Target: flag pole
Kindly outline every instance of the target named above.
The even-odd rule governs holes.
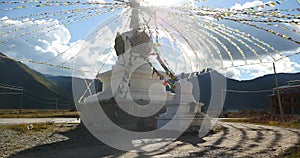
[[[274,74],[276,86],[277,96],[280,113],[281,119],[283,122],[283,111],[281,99],[279,88],[279,86],[277,74],[276,69],[274,61],[273,64]]]

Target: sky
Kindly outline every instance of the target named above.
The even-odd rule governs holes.
[[[101,63],[106,62],[105,66],[110,67],[115,64],[116,56],[109,53],[108,48],[112,46],[112,42],[117,32],[121,32],[127,29],[125,25],[129,17],[123,17],[118,19],[112,23],[107,23],[112,19],[116,18],[123,9],[114,9],[114,11],[99,15],[100,12],[109,10],[109,8],[104,8],[100,5],[84,5],[40,7],[35,7],[31,4],[3,4],[0,4],[0,25],[2,28],[0,38],[0,51],[10,57],[23,61],[32,60],[42,62],[48,61],[49,63],[57,65],[64,63],[63,66],[72,67],[86,71],[93,71],[86,73],[80,72],[80,75],[91,77],[98,71],[96,67],[101,65]],[[300,51],[300,46],[266,33],[263,33],[247,26],[238,26],[234,23],[226,21],[217,21],[214,19],[208,19],[224,25],[239,29],[261,39],[269,43],[284,54],[294,53]],[[272,63],[263,64],[249,65],[229,68],[223,71],[216,66],[212,66],[223,73],[228,77],[239,80],[247,80],[273,73]],[[204,2],[194,2],[194,6],[206,6],[216,8],[228,8],[241,9],[259,5],[270,1],[262,0],[232,0],[228,1],[220,0],[207,0]],[[300,72],[300,55],[287,58],[276,62],[277,72],[291,73]],[[58,75],[72,75],[72,71],[43,65],[23,62],[38,71],[45,74]],[[189,0],[144,0],[153,5],[179,4],[192,1]],[[300,8],[300,4],[295,0],[288,0],[275,7],[285,9],[294,8]],[[70,12],[62,16],[58,16],[54,14],[65,10],[73,10],[80,9],[90,14],[81,14],[74,12]],[[172,55],[166,54],[166,58],[170,60],[170,68],[177,68],[180,62],[172,60]],[[100,51],[101,55],[95,55],[87,56],[82,53],[75,59],[71,57],[75,55],[80,51],[88,53]],[[300,34],[283,31],[285,33],[300,41]],[[246,53],[249,64],[258,60]],[[23,5],[29,8],[5,11],[6,8],[16,8]],[[243,64],[243,61],[233,52],[235,59],[235,63],[239,63]],[[299,25],[295,26],[285,25],[288,27],[300,31]],[[36,16],[30,16],[44,12],[53,13],[51,14]],[[262,54],[263,60],[269,60],[270,57]],[[101,38],[96,40],[94,34],[101,34]],[[68,21],[70,15],[74,19],[78,19],[78,21]],[[87,17],[84,21],[80,18],[88,15],[98,15]],[[56,58],[54,57],[65,50],[69,50]],[[191,37],[191,31],[184,34],[188,37]],[[184,70],[182,65],[182,69],[178,68],[178,74]],[[94,0],[100,2],[104,2],[104,0]],[[88,45],[90,49],[83,49]],[[185,57],[192,57],[188,55]]]

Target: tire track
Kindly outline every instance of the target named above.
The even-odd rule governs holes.
[[[253,157],[257,158],[264,157],[277,157],[286,150],[290,148],[295,145],[299,144],[300,140],[300,130],[295,129],[291,130],[285,128],[248,124],[232,123],[218,122],[217,124],[225,129],[223,131],[213,135],[203,138],[205,142],[197,144],[197,148],[193,148],[190,153],[184,155],[189,155],[189,157]],[[176,149],[169,155],[179,157],[181,156],[176,155]]]

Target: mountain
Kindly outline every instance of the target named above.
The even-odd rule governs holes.
[[[101,91],[102,87],[102,83],[98,80],[84,79],[75,77],[65,76],[56,76],[46,75],[49,79],[55,83],[68,98],[72,98],[73,101],[73,90],[72,83],[73,81],[75,86],[76,84],[76,90],[74,87],[74,92],[76,92],[75,96],[82,95],[84,94],[87,86],[86,87],[85,80],[87,84],[91,83],[90,88],[93,92],[94,94],[94,89],[98,88],[97,92],[98,91]],[[85,93],[87,94],[83,95],[87,97],[89,94],[90,93]]]
[[[22,108],[55,108],[56,100],[57,98],[58,102],[66,100],[66,98],[64,94],[56,84],[56,83],[52,81],[46,77],[42,74],[30,68],[24,64],[8,58],[4,54],[0,53],[1,58],[0,59],[0,70],[1,74],[0,79],[0,84],[3,86],[0,89],[0,108],[19,108],[21,103],[21,94],[14,94],[17,93],[22,93]],[[23,87],[24,91],[19,91],[13,88],[8,88],[13,86]]]
[[[209,73],[205,72],[200,73],[197,78],[199,85],[199,89],[194,88],[193,91],[200,91],[200,101],[206,104],[206,109],[210,102],[211,96],[211,76],[216,76],[225,80],[227,84],[227,90],[242,91],[251,91],[268,90],[272,90],[275,86],[275,82],[274,75],[266,75],[252,80],[240,81],[232,79],[226,78],[221,74],[211,69]],[[225,109],[234,110],[249,110],[253,109],[260,110],[269,110],[269,95],[272,94],[272,91],[255,93],[251,92],[247,93],[243,92],[233,92],[229,91],[224,93],[225,101],[224,105]],[[56,76],[49,76],[49,78],[62,88],[66,94],[72,94],[72,77]],[[286,85],[288,81],[300,79],[300,73],[294,73],[289,74],[285,73],[278,73],[279,86]],[[83,94],[86,88],[82,79],[78,78],[74,78],[77,87],[82,87],[77,89],[82,91],[78,94]],[[100,90],[102,86],[101,83],[97,83]],[[91,80],[87,80],[88,84]],[[219,98],[212,98],[215,99],[221,99]],[[90,86],[94,87],[95,85]]]
[[[72,77],[66,76],[57,76],[45,75],[46,77],[56,84],[56,86],[60,88],[63,93],[69,98],[72,98],[73,94],[72,96]]]
[[[240,81],[226,78],[217,72],[213,71],[211,72],[198,75],[198,80],[200,88],[200,98],[201,102],[205,103],[206,108],[210,101],[211,97],[210,93],[211,93],[211,80],[210,76],[213,75],[226,79],[227,83],[227,90],[231,90],[233,91],[228,91],[224,94],[225,100],[224,105],[225,109],[234,110],[254,110],[252,109],[261,110],[269,110],[269,95],[273,93],[272,91],[266,92],[240,92],[243,91],[253,91],[268,90],[272,90],[275,86],[275,78],[273,74],[260,77],[252,80]],[[286,85],[288,81],[293,80],[300,80],[300,73],[279,73],[278,76],[279,86]],[[219,97],[215,99],[220,99]]]
[[[21,93],[20,91],[4,88],[3,85],[7,87],[10,85],[22,87],[25,89],[22,100],[23,108],[56,108],[56,99],[58,99],[58,108],[75,108],[73,98],[72,81],[76,87],[74,91],[76,97],[81,95],[88,96],[90,92],[86,92],[86,85],[93,80],[86,79],[86,83],[81,78],[74,78],[66,76],[58,76],[44,75],[31,69],[27,66],[21,63],[5,57],[6,58],[0,58],[0,73],[1,71],[0,79],[0,108],[19,108],[20,104],[20,94],[13,94],[11,95],[3,93]],[[240,91],[248,91],[271,90],[275,87],[275,82],[274,75],[266,75],[252,80],[240,81],[226,78],[216,71],[210,70],[210,72],[203,71],[198,75],[196,80],[199,84],[199,89],[194,88],[193,91],[200,92],[200,101],[205,103],[206,109],[209,104],[211,99],[221,99],[221,97],[212,98],[211,93],[211,76],[217,76],[217,77],[225,80],[227,84],[227,90],[232,90],[224,93],[225,101],[224,108],[231,110],[245,110],[249,109],[264,110],[269,110],[269,96],[273,91],[255,93],[251,92],[237,92]],[[289,74],[285,73],[278,74],[279,86],[286,85],[288,81],[300,79],[300,73]],[[97,87],[99,92],[102,88],[102,84],[98,81],[92,83],[91,87]],[[4,56],[1,52],[0,56]]]

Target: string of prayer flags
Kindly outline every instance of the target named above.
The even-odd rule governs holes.
[[[288,0],[278,0],[276,1],[270,1],[263,4],[251,7],[249,7],[242,9],[235,9],[239,11],[248,10],[252,10],[260,8],[271,7],[273,7],[277,5],[279,5],[283,2]]]
[[[19,31],[21,29],[21,30],[26,29],[33,27],[37,28],[27,32],[23,32],[20,36],[14,36],[7,39],[3,41],[0,41],[0,45],[11,41],[20,38],[31,35],[38,32],[37,37],[39,36],[56,30],[60,28],[56,27],[57,25],[61,25],[60,24],[54,23],[50,25],[49,24],[46,28],[42,27],[38,27],[38,26],[43,24],[47,22],[42,23],[38,23],[34,25],[30,25],[22,28],[19,28],[16,30],[5,32],[0,35],[4,35],[10,33]],[[106,10],[108,11],[97,12],[94,14],[90,14],[89,11],[86,15],[78,13],[77,13],[73,15],[65,16],[58,19],[64,21],[61,21],[61,24],[65,25],[65,26],[73,24],[83,20],[89,19],[89,18],[93,17],[110,12],[112,10]],[[27,42],[35,38],[31,37],[30,37],[23,41],[25,41]],[[77,16],[81,16],[77,18],[73,18]],[[51,21],[56,21],[53,19],[51,19]],[[43,31],[45,32],[40,32]],[[44,31],[45,30],[47,31]]]
[[[104,2],[94,1],[90,2],[86,1],[80,2],[82,1],[65,1],[67,2],[61,1],[62,2],[57,1],[45,2],[40,1],[40,2],[27,1],[21,2],[23,1],[3,1],[5,2],[0,2],[0,4],[12,4],[10,5],[19,4],[25,4],[23,5],[19,5],[15,7],[0,9],[0,11],[10,11],[20,9],[26,9],[35,8],[46,7],[61,6],[84,5],[101,5],[103,8],[108,7],[113,7],[124,6],[127,4],[123,2]],[[31,5],[32,4],[34,5]]]
[[[254,24],[252,24],[248,22],[239,22],[245,24],[246,24],[246,25],[254,27],[258,29],[266,31],[270,33],[278,36],[293,42],[297,44],[300,44],[300,41],[295,40],[295,39],[286,35],[275,32],[274,30],[268,29],[261,27],[258,26]]]

